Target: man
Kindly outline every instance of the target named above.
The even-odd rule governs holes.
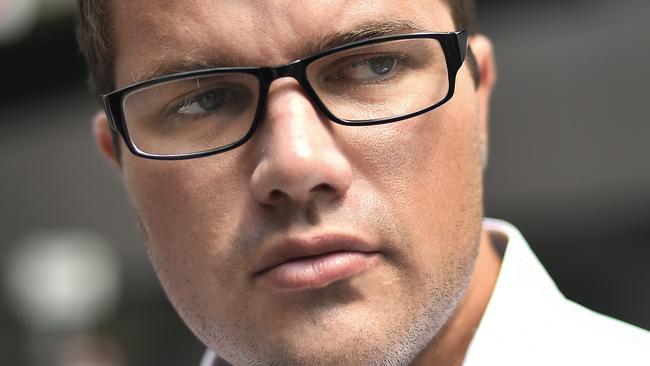
[[[105,110],[94,118],[95,140],[123,177],[147,243],[150,256],[165,291],[182,318],[209,350],[203,364],[262,365],[447,365],[649,364],[647,333],[585,310],[562,298],[515,228],[501,222],[482,219],[482,179],[486,160],[489,101],[496,74],[491,45],[487,37],[474,33],[472,3],[464,0],[378,1],[206,1],[80,0],[80,44],[88,60],[97,94],[104,95]]]

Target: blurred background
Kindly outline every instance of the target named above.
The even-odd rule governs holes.
[[[492,109],[490,166],[486,178],[486,215],[511,221],[521,230],[565,295],[592,309],[650,329],[650,68],[650,2],[643,0],[519,0],[479,0],[480,28],[494,40],[500,74]],[[88,122],[97,106],[84,85],[86,71],[74,40],[73,0],[0,0],[0,200],[0,365],[191,365],[199,362],[203,349],[168,305],[149,263],[120,181],[94,147]]]

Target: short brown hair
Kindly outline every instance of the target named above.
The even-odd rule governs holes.
[[[111,36],[111,29],[107,4],[109,0],[77,0],[77,37],[81,51],[86,60],[89,71],[89,85],[94,95],[98,96],[112,91],[115,87],[113,44]],[[475,0],[444,0],[449,4],[454,22],[458,28],[465,28],[471,33],[476,32]],[[470,51],[470,59],[473,73],[477,74]]]

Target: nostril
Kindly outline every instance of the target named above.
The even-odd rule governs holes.
[[[309,191],[314,192],[333,193],[335,192],[335,189],[331,186],[329,184],[323,183],[314,187]]]
[[[285,195],[294,199],[298,198],[300,195],[295,193],[293,194],[286,194],[283,190],[279,189],[274,189],[269,192],[268,199],[269,203],[276,203],[281,200],[282,200]],[[336,194],[336,189],[330,185],[326,183],[322,183],[315,186],[309,190],[309,193]]]
[[[280,199],[282,195],[282,193],[280,190],[276,189],[275,189],[270,192],[269,197],[271,201],[276,201]]]

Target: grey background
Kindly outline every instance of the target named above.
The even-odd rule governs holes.
[[[520,229],[566,296],[593,309],[646,328],[650,327],[650,125],[648,115],[650,95],[650,3],[643,0],[575,1],[480,1],[479,17],[481,28],[495,43],[499,76],[493,104],[490,132],[490,161],[486,179],[486,215],[509,220]],[[3,86],[0,91],[0,258],[35,232],[81,230],[109,240],[122,262],[122,296],[114,315],[93,331],[114,338],[124,350],[127,364],[196,364],[203,349],[172,311],[156,281],[119,179],[94,148],[88,121],[97,107],[82,83],[86,72],[75,47],[71,18],[46,21],[20,43],[0,47]],[[0,363],[4,365],[27,365],[30,335],[9,307],[5,292],[0,303]]]

